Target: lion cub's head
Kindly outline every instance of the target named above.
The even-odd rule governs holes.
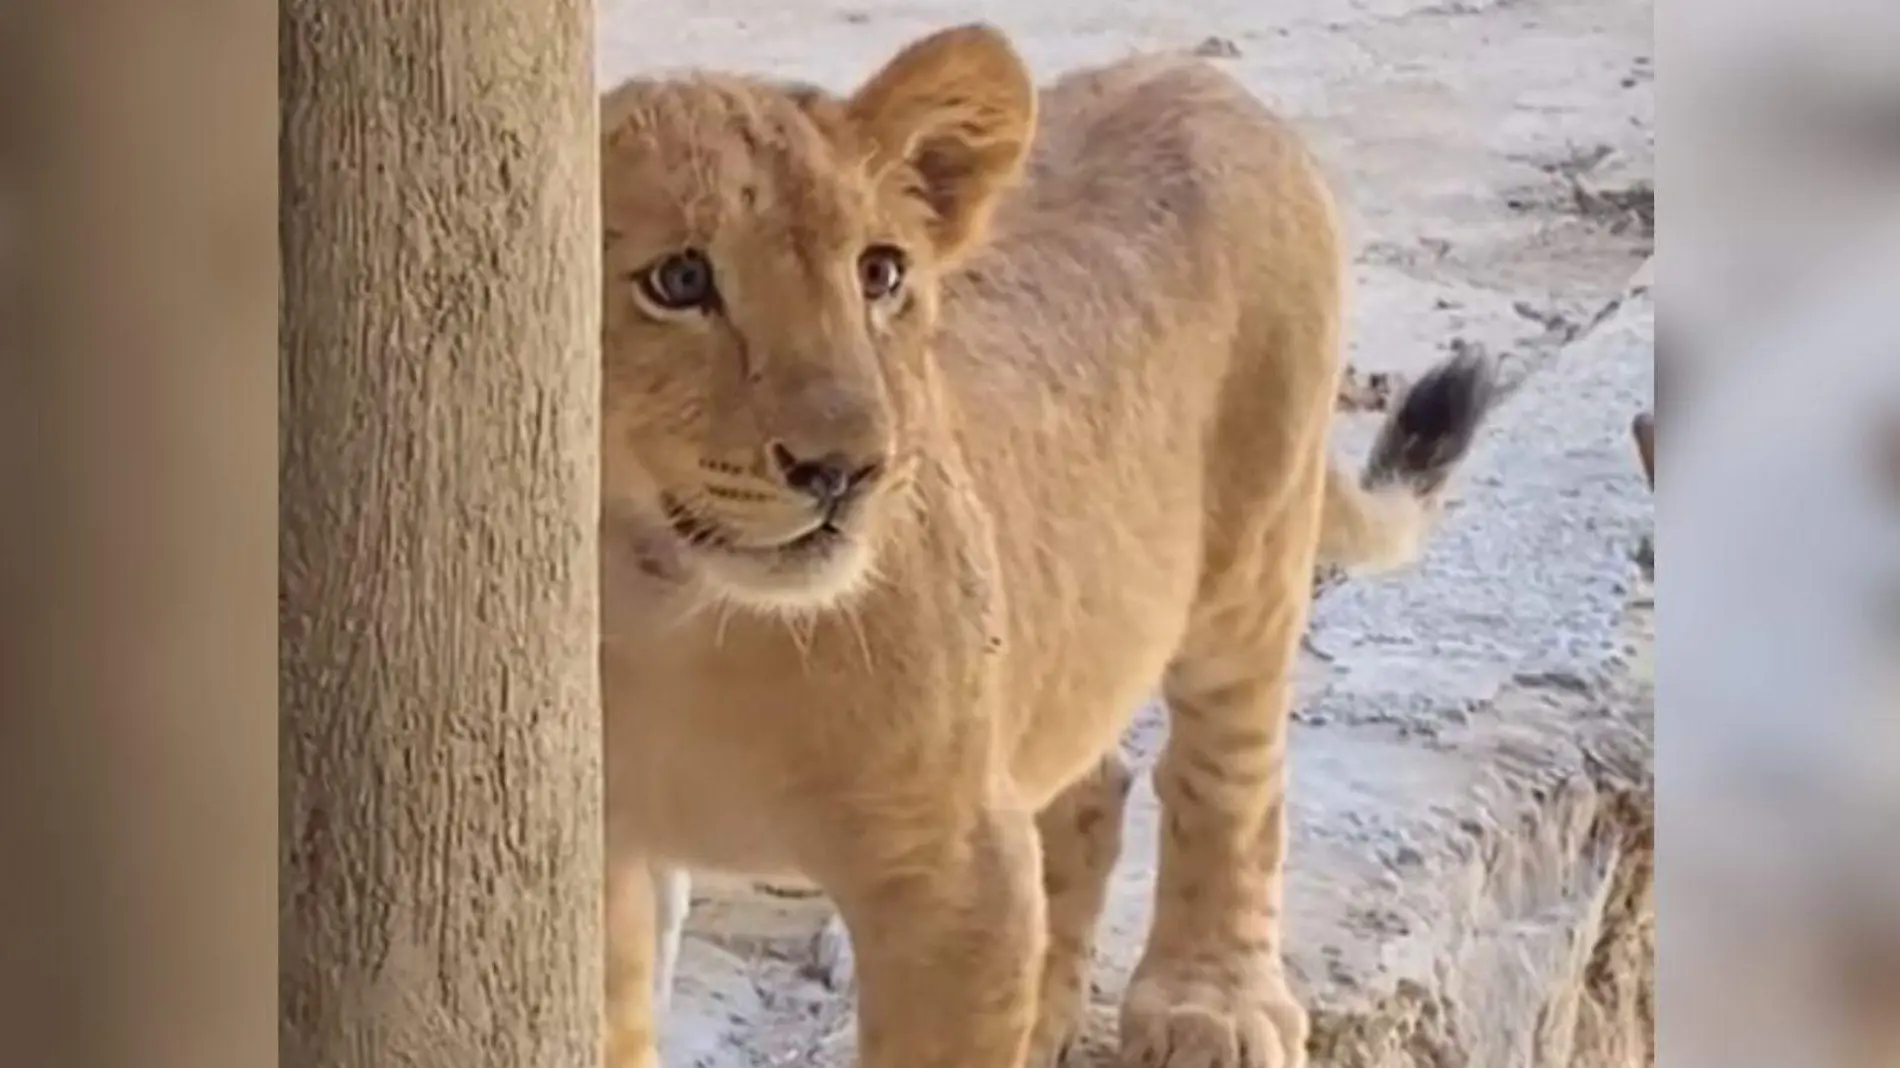
[[[996,199],[1020,169],[1034,126],[1035,89],[1020,59],[998,31],[973,25],[935,34],[908,47],[847,99],[813,89],[712,74],[625,83],[603,100],[604,359],[603,506],[670,528],[688,565],[731,599],[759,606],[806,607],[832,602],[855,589],[869,572],[919,456],[925,368],[941,279],[979,240]]]

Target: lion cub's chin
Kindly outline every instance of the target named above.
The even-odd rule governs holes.
[[[771,613],[806,613],[844,603],[869,583],[873,568],[873,553],[859,535],[838,532],[785,549],[767,551],[749,550],[702,549],[692,553],[703,576],[715,592],[733,603]]]

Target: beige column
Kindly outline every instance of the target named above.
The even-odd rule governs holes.
[[[601,857],[596,534],[598,442],[598,153],[591,0],[285,0],[280,9],[282,315],[280,376],[281,1044],[283,1068],[593,1068],[601,1037]]]

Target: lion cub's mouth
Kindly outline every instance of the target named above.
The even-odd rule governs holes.
[[[683,555],[693,559],[703,577],[730,598],[774,610],[822,608],[861,588],[871,569],[871,550],[860,519],[868,502],[864,497],[848,498],[828,515],[815,518],[811,525],[775,542],[747,535],[732,525],[688,503],[686,498],[663,493],[660,501],[665,527],[679,545]]]
[[[847,539],[848,534],[838,523],[840,516],[834,514],[807,531],[777,544],[755,545],[742,544],[732,531],[712,518],[697,513],[671,494],[662,494],[661,504],[671,530],[693,549],[710,550],[740,556],[776,558],[818,556],[830,552]]]

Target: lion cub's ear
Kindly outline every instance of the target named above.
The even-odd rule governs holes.
[[[981,23],[944,30],[910,44],[856,92],[848,102],[849,113],[872,142],[874,168],[907,162],[919,178],[917,191],[933,211],[932,234],[939,257],[953,260],[980,240],[999,194],[1017,178],[1034,132],[1037,92],[1026,66],[1001,31]]]

